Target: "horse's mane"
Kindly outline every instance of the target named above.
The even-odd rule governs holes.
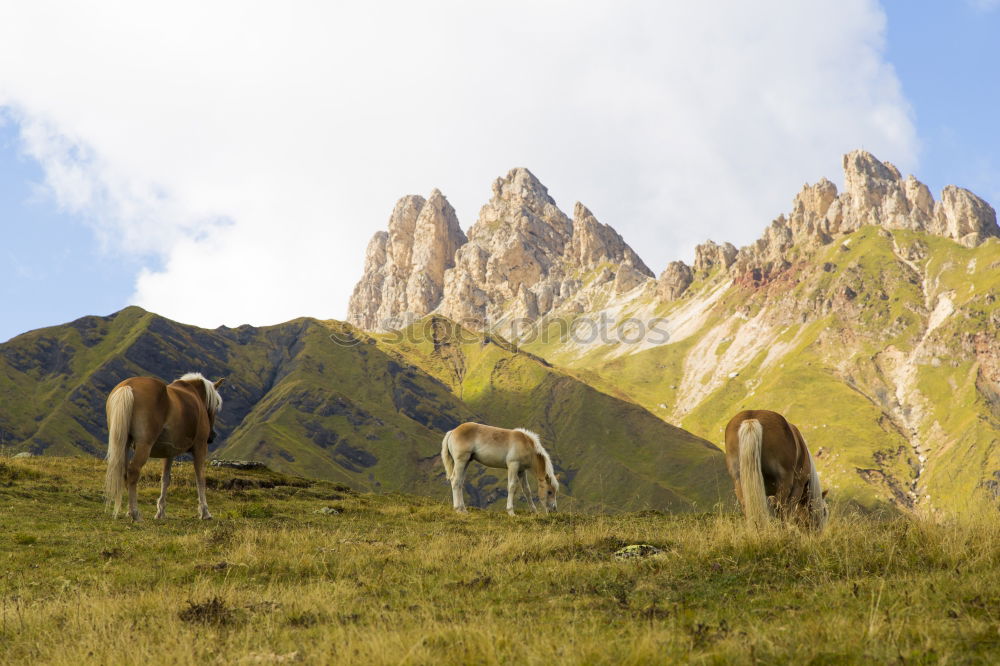
[[[209,412],[213,415],[217,414],[222,405],[222,399],[212,382],[204,377],[201,373],[195,372],[188,372],[176,381],[195,381],[199,380],[204,383],[206,399],[206,406]]]
[[[533,443],[535,451],[544,461],[546,477],[551,485],[557,490],[559,486],[558,479],[555,474],[551,459],[546,450],[542,447],[539,436],[532,431],[522,428],[515,428],[514,430],[527,436]]]

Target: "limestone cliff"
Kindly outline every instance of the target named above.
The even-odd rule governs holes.
[[[636,254],[610,226],[600,223],[586,207],[577,202],[572,221],[558,208],[546,189],[529,170],[518,167],[493,183],[493,198],[481,209],[479,219],[469,232],[470,242],[456,253],[455,267],[448,271],[440,313],[475,328],[491,327],[516,319],[533,320],[563,307],[574,313],[587,310],[598,290],[622,293],[644,283],[652,277],[652,273]]]
[[[518,167],[493,183],[491,200],[484,205],[466,240],[450,205],[436,190],[427,201],[415,196],[401,198],[389,220],[389,232],[377,232],[368,246],[364,273],[350,301],[348,320],[363,329],[381,331],[399,328],[419,317],[435,311],[475,329],[490,328],[519,319],[533,320],[561,308],[576,313],[590,308],[598,297],[625,293],[651,281],[653,274],[615,230],[599,221],[583,204],[575,204],[572,220],[558,207],[544,186],[529,170]]]
[[[442,297],[445,271],[454,265],[455,251],[467,241],[453,209],[441,192],[434,189],[428,199],[414,195],[405,196],[398,201],[390,217],[388,231],[377,232],[368,245],[363,276],[356,286],[349,303],[348,321],[365,330],[381,331],[397,329],[436,307]]]

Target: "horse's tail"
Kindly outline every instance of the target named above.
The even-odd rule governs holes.
[[[770,516],[761,466],[761,455],[763,439],[763,425],[756,419],[747,419],[741,423],[738,431],[740,476],[745,516],[752,525],[761,527],[769,520]]]
[[[109,434],[107,454],[107,467],[105,483],[105,501],[107,506],[113,506],[113,515],[117,518],[125,488],[125,480],[127,456],[127,446],[134,401],[133,389],[129,386],[123,386],[114,390],[109,397],[107,404],[107,415]]]
[[[448,431],[445,435],[442,441],[442,445],[441,456],[443,465],[446,472],[446,476],[449,481],[454,477],[454,460],[449,447],[452,431]]]

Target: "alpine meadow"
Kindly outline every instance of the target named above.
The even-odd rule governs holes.
[[[860,0],[665,2],[614,0],[380,0],[376,2],[138,2],[35,0],[6,7],[0,20],[0,666],[412,665],[994,665],[1000,663],[1000,140],[999,0]]]

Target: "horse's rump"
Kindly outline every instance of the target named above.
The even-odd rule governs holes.
[[[451,480],[454,475],[454,459],[451,453],[449,446],[452,431],[447,431],[442,440],[442,448],[441,453],[442,463],[445,470],[447,479]]]

